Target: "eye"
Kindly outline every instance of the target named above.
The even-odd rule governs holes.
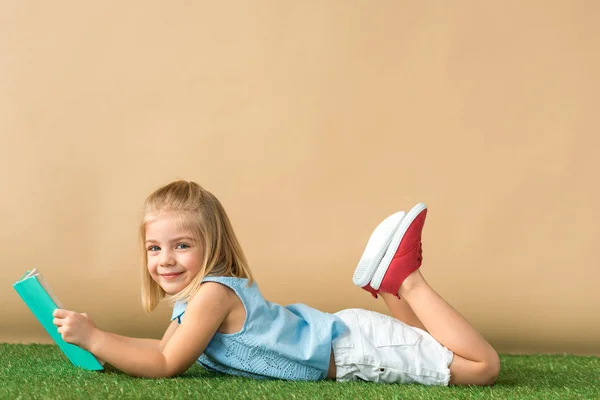
[[[151,252],[158,251],[161,249],[158,246],[154,245],[147,247],[147,251]]]
[[[178,245],[177,243],[176,249],[186,249],[190,247],[190,246],[184,243],[179,243]]]

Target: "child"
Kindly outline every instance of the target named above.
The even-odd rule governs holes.
[[[174,301],[172,321],[161,340],[128,338],[99,330],[87,315],[60,309],[54,312],[54,322],[64,340],[84,348],[129,375],[145,377],[171,377],[184,373],[195,361],[211,370],[248,377],[302,380],[336,379],[340,381],[357,380],[392,383],[418,382],[429,385],[466,384],[489,385],[495,381],[499,372],[499,360],[495,351],[465,320],[428,285],[418,269],[421,264],[421,235],[427,211],[422,202],[407,213],[399,212],[385,219],[372,234],[354,274],[354,283],[373,294],[383,296],[394,318],[366,310],[348,309],[331,315],[301,304],[284,307],[264,300],[252,276],[228,218],[220,203],[212,194],[193,182],[176,181],[157,190],[146,199],[144,216],[140,229],[144,252],[142,295],[144,307],[150,312],[164,296]]]

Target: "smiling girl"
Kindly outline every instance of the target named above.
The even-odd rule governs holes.
[[[144,250],[142,297],[144,308],[151,312],[164,297],[175,303],[170,325],[160,340],[130,338],[103,331],[84,313],[58,309],[54,313],[54,322],[65,341],[80,346],[127,374],[142,377],[170,377],[180,375],[196,362],[209,370],[254,378],[276,378],[290,380],[363,380],[391,383],[417,382],[429,385],[468,384],[491,385],[500,373],[497,353],[474,328],[427,284],[419,270],[422,258],[421,235],[427,210],[421,202],[407,213],[399,212],[385,219],[373,232],[354,274],[354,283],[376,296],[381,295],[395,318],[366,310],[352,309],[329,314],[302,304],[283,306],[265,300],[253,279],[245,257],[226,214],[219,201],[209,192],[193,182],[175,181],[155,191],[146,200],[140,231]]]

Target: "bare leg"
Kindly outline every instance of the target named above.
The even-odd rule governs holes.
[[[426,331],[426,328],[416,315],[404,298],[400,299],[392,294],[380,292],[379,294],[384,300],[388,308],[394,317],[395,318],[411,326],[416,327],[422,329]]]
[[[492,384],[498,376],[500,365],[497,353],[487,341],[472,327],[464,317],[453,308],[427,284],[419,269],[406,278],[399,289],[400,296],[404,298],[417,317],[436,340],[455,354],[454,359],[450,366],[452,384],[477,384],[481,385]]]

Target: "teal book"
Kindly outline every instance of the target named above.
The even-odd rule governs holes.
[[[27,271],[13,286],[20,296],[60,349],[75,366],[88,370],[103,370],[103,362],[98,359],[91,353],[75,345],[65,342],[57,330],[57,326],[53,324],[53,311],[58,308],[64,309],[63,305],[54,294],[49,286],[37,269],[31,271]]]

